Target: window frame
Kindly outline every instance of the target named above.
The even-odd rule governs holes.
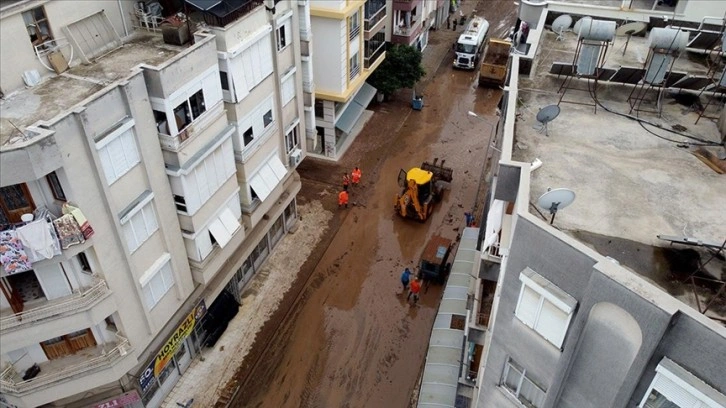
[[[285,145],[286,153],[289,154],[295,149],[299,147],[300,144],[299,139],[299,120],[296,123],[289,127],[285,134]],[[292,139],[293,143],[288,139]]]
[[[293,100],[296,96],[296,86],[295,80],[296,68],[293,67],[280,78],[280,89],[282,106],[284,107]]]
[[[151,267],[147,269],[139,279],[139,283],[147,310],[150,311],[154,309],[176,283],[173,270],[171,266],[171,257],[169,253],[165,253],[154,262]],[[154,286],[150,283],[157,278],[161,279],[162,289],[158,295],[158,299],[154,291]],[[150,299],[154,304],[150,304]],[[151,294],[151,298],[147,297]]]
[[[132,119],[128,119],[115,129],[95,141],[95,146],[104,176],[109,186],[113,184],[139,164],[141,163],[141,157],[134,129],[135,121]],[[111,144],[118,141],[121,143],[124,155],[124,164],[125,168],[118,171],[114,166],[110,151],[107,150]],[[129,156],[130,151],[125,150],[130,147],[134,148],[134,157]],[[114,174],[109,174],[110,170]],[[107,155],[108,158],[102,157]]]
[[[291,23],[291,18],[284,18],[284,22],[278,23],[275,29],[276,47],[277,52],[280,52],[286,49],[290,44],[292,39],[287,37],[291,35],[291,29],[289,26]]]
[[[360,51],[358,51],[349,59],[350,71],[350,77],[349,75],[350,80],[352,80],[357,77],[360,73]]]
[[[726,400],[725,396],[688,371],[675,362],[664,356],[655,369],[656,373],[644,394],[643,398],[637,406],[639,408],[646,408],[650,395],[655,391],[673,405],[680,406],[677,401],[673,401],[673,399],[687,399],[686,394],[695,403],[687,407],[703,407],[722,406],[724,402],[712,399],[714,398]],[[676,398],[668,398],[673,392],[668,390],[669,387],[678,387]]]
[[[39,46],[49,41],[51,41],[55,38],[43,5],[38,6],[22,12],[23,21],[32,46],[35,52],[35,47]],[[33,40],[30,30],[31,26],[35,26],[38,31],[43,32],[40,28],[43,22],[47,28],[47,38],[43,38],[42,35]],[[40,20],[36,18],[36,11],[41,10],[43,16]],[[29,19],[33,21],[28,23],[25,16],[29,16]],[[42,50],[48,47],[41,47]]]
[[[59,178],[55,170],[46,175],[46,181],[47,181],[53,197],[56,200],[66,202],[68,201],[66,196],[64,192]]]
[[[503,371],[498,386],[504,390],[509,395],[513,397],[521,404],[528,404],[524,406],[535,408],[539,408],[534,402],[528,400],[522,396],[522,386],[525,380],[533,387],[540,391],[546,399],[547,391],[526,375],[528,370],[520,365],[509,356],[505,362]],[[512,367],[519,375],[516,390],[511,389],[507,384],[507,379]]]
[[[120,223],[123,234],[130,253],[132,254],[137,250],[157,232],[159,228],[158,218],[153,203],[154,194],[147,191],[145,197],[141,199],[128,211],[120,218]],[[133,218],[140,214],[147,233],[143,240],[139,240],[134,227]],[[131,245],[127,231],[127,224],[131,228],[135,238],[136,246]],[[153,220],[153,225],[150,229],[147,220],[148,213],[148,220]]]

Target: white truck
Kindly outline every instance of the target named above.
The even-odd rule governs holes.
[[[489,28],[489,24],[487,20],[482,17],[474,16],[469,22],[464,31],[459,37],[455,46],[455,58],[453,63],[454,67],[465,69],[475,69],[484,45],[486,36]]]

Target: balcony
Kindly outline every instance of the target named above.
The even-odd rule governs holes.
[[[0,329],[3,333],[3,336],[7,336],[9,331],[18,330],[30,325],[35,325],[44,320],[56,318],[69,315],[88,310],[111,295],[111,292],[105,280],[97,278],[97,282],[91,287],[78,289],[71,295],[48,301],[36,306],[18,313],[11,314],[7,314],[5,310],[0,312]]]
[[[116,381],[132,368],[137,362],[128,339],[117,333],[115,341],[109,342],[77,352],[76,354],[38,364],[40,373],[31,379],[23,380],[23,373],[18,373],[11,364],[0,373],[0,390],[5,396],[10,404],[25,406],[37,406],[70,396],[80,391],[89,390]]]
[[[224,115],[224,102],[222,100],[208,109],[198,117],[181,130],[177,135],[173,136],[161,131],[158,132],[158,135],[162,149],[178,152],[184,146],[188,140],[201,133],[216,121],[220,116]],[[165,127],[168,132],[168,125]],[[156,127],[159,128],[159,122]]]
[[[366,48],[366,54],[364,57],[364,68],[367,69],[371,68],[385,53],[386,49],[386,45],[385,40],[377,43],[373,41],[369,41]],[[370,53],[369,55],[369,50],[374,50]]]
[[[370,31],[375,25],[386,17],[386,6],[385,1],[377,0],[368,0],[365,7],[364,26],[364,31]]]
[[[393,10],[396,11],[410,11],[420,4],[422,0],[393,0]]]
[[[403,37],[407,39],[415,38],[421,31],[420,19],[412,21],[410,26],[400,26],[394,27],[393,34],[395,36]],[[393,43],[404,43],[408,44],[408,41],[401,41],[401,39],[394,39]]]
[[[360,33],[360,25],[355,25],[350,28],[349,40],[353,41]]]
[[[218,2],[211,2],[215,5],[207,9],[206,2],[186,0],[186,4],[190,6],[192,10],[198,10],[206,24],[215,27],[224,27],[228,25],[250,13],[258,7],[263,5],[263,0],[222,0]]]

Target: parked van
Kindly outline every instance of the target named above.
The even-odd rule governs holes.
[[[459,37],[455,46],[455,51],[456,55],[453,63],[454,67],[465,69],[475,69],[484,45],[486,36],[489,28],[489,24],[487,20],[482,17],[475,16],[469,22],[464,31]]]

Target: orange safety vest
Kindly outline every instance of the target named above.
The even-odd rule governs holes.
[[[361,172],[360,169],[354,169],[352,172],[352,181],[357,184],[360,180],[361,176]]]
[[[411,285],[411,289],[410,289],[412,293],[417,294],[420,292],[420,288],[421,288],[420,284],[418,280],[414,280],[410,285]]]
[[[339,205],[344,205],[348,204],[348,193],[345,191],[340,191],[338,199]]]

